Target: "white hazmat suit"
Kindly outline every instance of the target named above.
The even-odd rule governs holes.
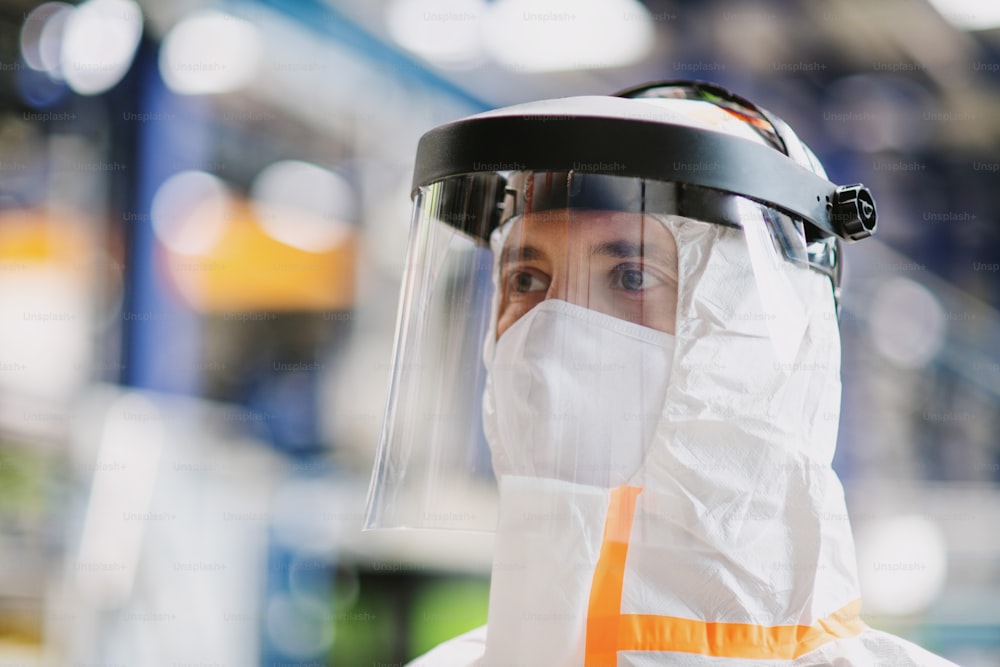
[[[423,151],[431,157],[414,178],[420,187],[400,325],[387,425],[370,497],[370,527],[407,512],[448,519],[454,515],[427,510],[450,481],[444,466],[475,468],[468,458],[448,456],[438,442],[471,437],[472,429],[451,416],[478,399],[478,391],[427,393],[407,359],[437,357],[440,379],[467,375],[482,387],[481,417],[500,493],[487,625],[448,642],[410,664],[415,667],[645,667],[655,665],[951,665],[948,661],[863,623],[854,544],[841,484],[832,467],[840,410],[840,349],[834,272],[823,272],[823,261],[839,261],[832,237],[858,240],[874,230],[874,202],[850,199],[871,224],[837,227],[845,188],[828,183],[814,155],[783,126],[755,108],[718,106],[724,91],[687,83],[678,88],[686,99],[610,101],[582,98],[537,108],[547,125],[519,106],[448,130]],[[467,289],[483,258],[449,278],[444,258],[466,237],[489,239],[492,297]],[[482,320],[449,316],[455,331],[484,340],[482,377],[474,374],[445,329],[424,326],[430,313],[457,305],[486,312]],[[532,133],[523,162],[493,137],[502,129],[522,126]],[[547,222],[567,249],[557,262],[527,232]],[[417,463],[437,471],[416,491],[405,491]],[[495,159],[469,162],[462,150],[480,144],[494,150]],[[551,135],[552,150],[567,150],[574,159],[550,160],[535,149]],[[600,148],[577,159],[577,134],[586,130]],[[560,277],[554,266],[592,262],[578,279]],[[661,301],[670,285],[670,318],[648,320]],[[613,116],[619,133],[593,134],[597,121]],[[672,255],[673,269],[654,268],[654,254]],[[826,244],[804,231],[803,222],[820,226]],[[770,140],[750,125],[779,128]],[[477,180],[465,174],[491,170],[501,175]],[[635,296],[653,284],[658,301]],[[662,169],[647,155],[663,147]],[[697,153],[690,162],[676,159],[680,149]],[[584,241],[571,235],[612,230]],[[445,286],[421,291],[421,281]],[[454,146],[439,143],[451,131]]]
[[[542,665],[638,667],[656,665],[951,665],[906,640],[866,627],[862,619],[854,545],[841,485],[831,466],[840,411],[840,346],[830,281],[806,267],[786,267],[773,275],[794,292],[779,295],[798,302],[769,308],[748,268],[753,265],[741,232],[723,227],[675,219],[665,221],[677,239],[679,277],[677,327],[670,373],[653,440],[638,471],[626,486],[608,489],[530,476],[501,475],[501,507],[492,575],[488,626],[453,640],[413,663],[415,667]],[[801,330],[781,340],[790,347],[777,351],[769,327],[793,325],[797,309],[803,317]],[[502,447],[522,448],[487,431],[496,460]]]

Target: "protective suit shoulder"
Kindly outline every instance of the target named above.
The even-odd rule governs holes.
[[[860,635],[861,639],[875,656],[885,664],[902,665],[912,665],[916,667],[958,667],[956,664],[921,647],[909,641],[890,633],[873,629],[870,629]]]
[[[869,628],[858,635],[828,643],[816,650],[802,656],[793,663],[793,667],[814,667],[820,665],[889,665],[901,667],[958,667],[955,663],[930,652],[911,642],[895,635],[886,632]]]
[[[484,625],[443,643],[408,664],[407,667],[474,667],[479,664],[485,650],[486,636],[486,626]]]

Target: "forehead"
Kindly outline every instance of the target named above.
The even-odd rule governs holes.
[[[528,212],[514,221],[505,241],[505,247],[543,243],[556,243],[574,245],[579,243],[626,239],[648,243],[658,242],[674,247],[673,237],[664,224],[653,216],[639,212],[562,209],[549,210]]]

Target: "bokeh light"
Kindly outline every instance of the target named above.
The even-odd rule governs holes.
[[[980,0],[930,0],[931,5],[947,20],[957,27],[966,30],[989,30],[1000,26],[1000,3]]]
[[[228,193],[224,185],[218,177],[203,171],[186,171],[173,176],[163,183],[157,191],[152,202],[151,217],[153,228],[160,242],[173,252],[184,255],[196,255],[208,252],[224,230],[229,214]]]
[[[876,348],[883,356],[899,367],[911,369],[921,368],[929,363],[942,348],[947,330],[946,316],[940,302],[926,287],[907,278],[896,277],[889,280],[877,288],[870,305],[869,313],[870,333]]]
[[[942,591],[947,572],[947,546],[940,529],[926,517],[913,515],[888,517],[865,524],[858,529],[857,544],[860,583],[866,611],[880,614],[903,615],[918,613],[927,608]]]
[[[67,19],[60,57],[62,74],[71,88],[79,94],[94,95],[106,91],[118,83],[129,69],[141,39],[143,22],[141,9],[133,0],[88,0],[71,12]]]
[[[159,66],[161,75],[171,90],[183,94],[208,94],[229,92],[241,88],[252,78],[257,70],[261,54],[261,47],[258,29],[250,22],[216,10],[206,10],[193,13],[182,20],[165,36],[160,54]]]
[[[351,229],[350,222],[356,218],[355,194],[349,182],[338,174],[306,162],[295,160],[274,162],[260,172],[254,182],[251,190],[258,222],[270,236],[291,246],[307,251],[320,252],[336,247],[349,237]]]
[[[55,78],[61,78],[60,55],[62,50],[63,32],[67,21],[74,8],[64,2],[47,2],[37,7],[27,15],[22,26],[20,38],[21,54],[27,66],[35,70],[46,73]]]
[[[481,0],[436,0],[429,2],[418,0],[392,0],[385,7],[387,28],[393,39],[403,47],[441,67],[459,69],[474,66],[483,60],[481,29],[488,5]]]
[[[651,17],[645,6],[635,0],[546,0],[539,2],[528,0],[498,0],[490,6],[484,38],[486,47],[493,59],[510,70],[535,72],[618,67],[637,62],[649,53],[653,45],[654,34]]]

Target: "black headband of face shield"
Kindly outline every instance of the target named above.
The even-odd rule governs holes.
[[[782,211],[811,225],[810,238],[833,236],[854,242],[872,234],[876,226],[876,209],[871,193],[862,185],[836,186],[773,147],[719,132],[649,118],[648,104],[620,98],[574,98],[549,101],[479,115],[435,128],[420,138],[413,180],[414,190],[445,178],[472,173],[522,171],[568,171],[634,177],[658,181],[682,183],[739,195]],[[614,99],[622,101],[610,114],[606,104],[587,113],[588,102]]]

